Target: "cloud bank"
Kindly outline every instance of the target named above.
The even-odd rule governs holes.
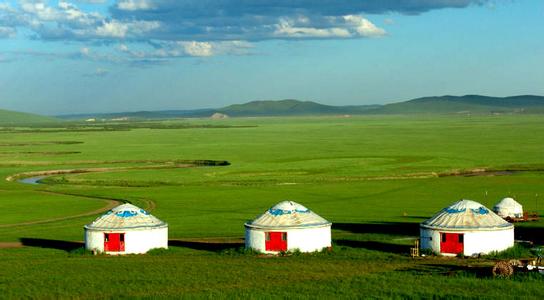
[[[267,40],[349,39],[382,37],[388,33],[368,19],[368,15],[394,13],[414,15],[441,8],[458,8],[484,4],[486,0],[280,0],[273,1],[261,0],[121,0],[110,2],[103,0],[81,0],[73,3],[66,0],[57,1],[41,0],[21,0],[12,2],[0,3],[0,40],[24,36],[37,40],[78,42],[87,45],[115,45],[113,54],[101,55],[105,57],[113,55],[122,56],[112,60],[125,61],[150,61],[189,56],[204,57],[216,55],[239,55],[250,54],[254,43]],[[79,4],[85,4],[86,10],[79,8]]]

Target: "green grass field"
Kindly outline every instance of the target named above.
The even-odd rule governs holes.
[[[0,245],[21,242],[27,247],[0,249],[0,294],[5,298],[74,298],[187,297],[320,298],[346,297],[353,298],[543,298],[544,276],[520,274],[511,279],[496,279],[490,276],[491,260],[429,258],[412,260],[408,255],[410,246],[419,233],[418,224],[452,202],[464,198],[478,201],[489,207],[503,197],[513,196],[529,211],[544,213],[544,115],[503,115],[499,116],[405,116],[245,118],[212,121],[203,119],[141,123],[111,126],[102,130],[90,130],[72,125],[64,129],[25,127],[0,132],[0,178],[24,172],[92,168],[110,168],[107,172],[57,175],[44,179],[45,184],[31,185],[0,180]],[[333,222],[334,252],[323,254],[265,258],[240,251],[237,244],[208,244],[200,241],[243,238],[243,224],[285,198],[297,201]],[[100,214],[84,215],[109,205],[106,199],[123,199],[143,207],[151,207],[154,215],[169,223],[170,238],[182,241],[173,244],[170,250],[141,256],[113,257],[84,255],[71,252],[83,238],[83,225],[91,222]],[[516,225],[517,238],[544,241],[543,221]],[[185,168],[174,168],[169,162],[177,160],[227,160],[231,165]],[[453,176],[453,174],[485,169],[492,171],[484,176]]]

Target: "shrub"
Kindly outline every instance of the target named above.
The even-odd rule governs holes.
[[[80,247],[75,249],[74,249],[69,252],[70,254],[77,255],[94,255],[93,251],[89,250],[84,247]]]
[[[515,244],[514,246],[502,251],[494,251],[486,255],[482,256],[483,258],[494,259],[514,259],[532,257],[533,255],[530,250],[529,248],[520,244]]]
[[[150,249],[146,254],[153,256],[158,256],[168,254],[172,252],[170,249],[160,248],[152,248],[154,249]]]

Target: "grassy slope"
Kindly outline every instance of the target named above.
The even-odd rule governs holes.
[[[375,106],[333,106],[325,105],[309,101],[302,101],[289,99],[276,101],[270,100],[258,101],[254,101],[243,104],[235,104],[217,110],[220,112],[232,116],[280,116],[303,115],[341,114],[359,113],[377,107]]]
[[[2,177],[18,172],[93,166],[82,162],[92,162],[97,166],[120,166],[98,162],[125,159],[226,159],[233,164],[228,167],[151,171],[134,171],[66,176],[67,180],[108,186],[93,187],[88,185],[52,186],[54,190],[130,198],[135,201],[140,197],[151,198],[159,204],[156,212],[159,217],[175,217],[176,213],[187,214],[193,228],[221,214],[223,205],[232,209],[232,216],[224,215],[225,223],[223,229],[231,235],[238,235],[242,223],[281,199],[290,198],[301,201],[335,221],[375,220],[380,218],[380,207],[386,198],[393,209],[384,212],[388,218],[401,215],[404,210],[413,215],[431,214],[439,208],[461,197],[471,197],[484,202],[481,196],[487,188],[490,194],[486,204],[490,206],[500,197],[512,193],[525,197],[519,200],[529,207],[534,206],[533,200],[539,184],[525,185],[529,175],[459,179],[367,180],[377,176],[396,176],[417,173],[442,172],[454,169],[467,169],[479,167],[507,167],[514,164],[529,165],[541,164],[542,137],[538,135],[542,118],[536,117],[439,118],[421,119],[389,117],[291,119],[287,122],[273,119],[254,120],[246,119],[223,121],[230,124],[260,124],[257,128],[168,130],[139,130],[115,132],[63,133],[31,134],[3,134],[12,142],[60,140],[81,140],[85,144],[16,146],[2,147]],[[185,217],[170,222],[173,237],[198,236],[222,235],[222,232],[186,231]],[[33,208],[32,196],[19,197],[28,200],[11,203],[9,194],[3,193],[1,206],[9,212],[25,206]],[[79,227],[93,219],[89,217],[79,222],[75,229],[66,223],[66,229],[47,233],[69,239],[79,239]],[[353,208],[340,213],[329,210],[347,199]],[[199,202],[208,203],[210,215],[197,213],[192,207]],[[30,190],[34,188],[1,182],[0,189]],[[3,239],[16,239],[19,233],[0,229]],[[57,209],[44,209],[41,218],[49,218],[58,214]],[[372,214],[358,215],[357,208],[372,209]],[[52,155],[56,151],[77,152],[73,154]],[[41,219],[39,214],[16,218]],[[395,201],[397,197],[406,198],[407,204]],[[30,235],[34,228],[20,228]],[[416,197],[410,194],[420,190],[421,194]],[[13,223],[6,218],[0,224]],[[98,208],[104,203],[93,204]],[[427,205],[418,205],[423,200]]]
[[[59,121],[57,119],[50,117],[42,116],[33,114],[3,110],[0,109],[0,125],[28,124],[29,123],[46,123],[50,122]]]
[[[485,113],[540,113],[544,112],[544,97],[540,96],[519,96],[500,98],[502,97],[490,97],[475,95],[468,95],[464,96],[458,96],[428,97],[416,99],[404,102],[389,104],[371,111],[372,114],[391,114],[436,113],[444,114],[445,113]]]
[[[542,278],[521,278],[510,281],[495,280],[470,273],[450,276],[456,266],[475,263],[453,260],[425,260],[414,262],[406,258],[408,239],[418,235],[417,224],[444,206],[462,197],[474,199],[490,206],[501,197],[514,194],[527,210],[535,210],[534,194],[542,194],[543,175],[536,173],[525,173],[512,176],[477,177],[456,177],[391,180],[367,180],[377,176],[389,176],[483,167],[501,167],[517,165],[542,167],[543,125],[542,116],[464,117],[428,117],[424,118],[370,116],[351,118],[277,118],[220,120],[220,124],[259,125],[251,128],[229,128],[115,131],[108,132],[3,133],[4,139],[18,146],[0,146],[1,163],[0,176],[31,170],[82,167],[88,162],[106,166],[117,165],[104,161],[150,159],[227,159],[233,165],[222,167],[153,171],[149,170],[65,176],[73,184],[35,187],[0,181],[0,206],[7,216],[0,219],[0,224],[54,217],[60,213],[79,213],[104,205],[74,197],[47,195],[35,191],[42,190],[126,198],[139,205],[145,205],[144,198],[153,199],[158,205],[153,214],[169,222],[171,238],[206,237],[242,237],[243,222],[256,216],[275,203],[284,199],[299,201],[336,224],[333,234],[338,250],[333,256],[265,259],[242,255],[230,255],[184,247],[174,247],[171,253],[158,256],[104,257],[88,257],[68,254],[64,251],[38,248],[0,249],[0,271],[7,275],[0,282],[0,294],[10,297],[56,297],[82,295],[89,297],[154,296],[173,297],[183,294],[197,296],[250,296],[254,297],[308,295],[359,297],[429,297],[433,296],[506,297],[511,293],[524,297],[542,298]],[[20,238],[39,238],[82,241],[82,226],[96,218],[92,216],[40,225],[0,228],[0,241],[14,241]],[[542,222],[518,226],[517,233],[530,234],[542,229]],[[65,141],[81,140],[84,144],[46,144],[22,146],[26,142]],[[81,152],[72,154],[51,155],[56,151]],[[539,204],[540,213],[544,213],[544,205]],[[196,124],[211,121],[193,120]]]

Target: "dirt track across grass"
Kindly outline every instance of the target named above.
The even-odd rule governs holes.
[[[20,226],[41,224],[67,220],[72,219],[83,217],[90,216],[102,213],[111,209],[123,202],[111,199],[109,200],[98,198],[87,196],[82,196],[78,195],[78,197],[88,198],[93,199],[99,200],[103,200],[107,201],[107,205],[99,209],[79,214],[70,216],[53,218],[41,220],[32,221],[10,224],[0,224],[0,228],[6,228]],[[66,195],[61,193],[55,193],[53,194]],[[46,193],[52,193],[51,191]]]
[[[6,177],[6,180],[12,182],[24,178],[40,176],[48,177],[49,176],[65,174],[74,174],[100,172],[108,172],[139,169],[152,169],[175,168],[185,168],[196,167],[200,165],[228,165],[229,163],[225,161],[214,161],[202,160],[200,161],[194,161],[191,163],[181,163],[181,161],[164,161],[159,165],[146,166],[128,167],[91,168],[79,169],[51,170],[26,172],[16,174]],[[0,228],[6,228],[20,226],[41,224],[67,220],[88,216],[96,215],[112,209],[121,203],[130,202],[124,199],[111,199],[103,197],[95,197],[91,196],[67,193],[47,191],[40,191],[38,192],[68,196],[73,196],[97,200],[102,200],[107,202],[107,205],[99,209],[75,215],[70,216],[53,218],[42,220],[31,221],[11,224],[4,224],[0,225]],[[155,202],[149,199],[141,199],[146,203],[145,210],[150,211],[154,210],[156,206]]]
[[[23,247],[23,244],[20,242],[0,242],[0,249],[15,248],[19,248]]]

